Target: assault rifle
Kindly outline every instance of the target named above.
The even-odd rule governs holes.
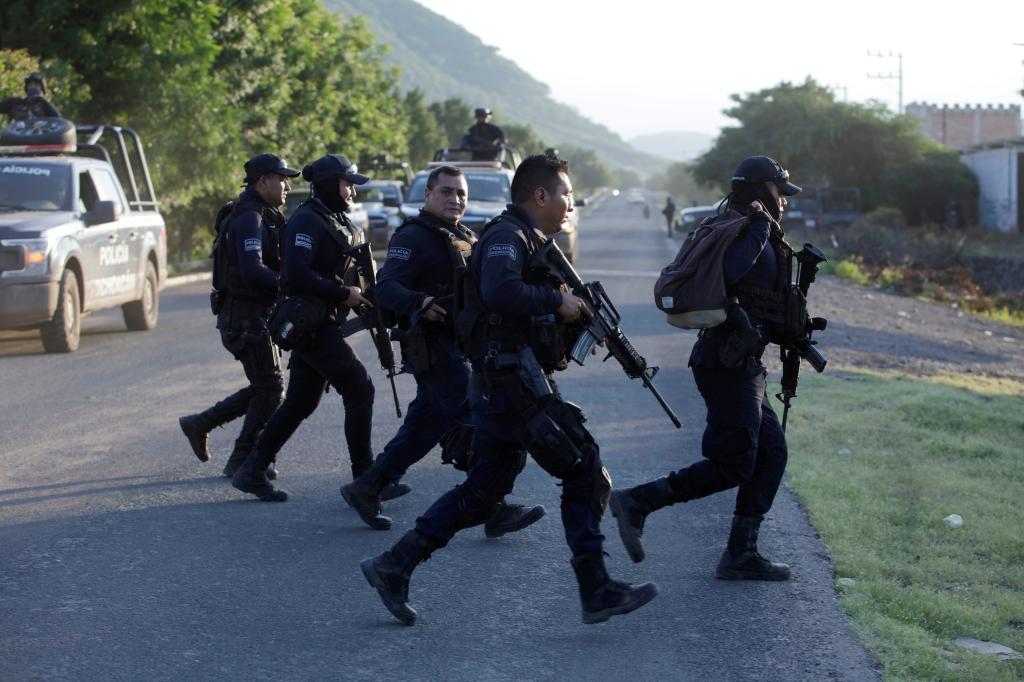
[[[370,334],[382,367],[387,373],[391,385],[397,417],[401,418],[402,414],[394,378],[398,374],[395,357],[391,343],[390,328],[385,322],[382,310],[375,302],[376,266],[369,243],[364,243],[348,250],[347,255],[353,258],[363,296],[372,302],[372,306],[360,305],[354,309],[357,318],[343,324],[343,335],[346,336],[365,328]]]
[[[814,331],[824,331],[827,326],[827,319],[819,317],[810,318],[806,312],[806,298],[810,285],[814,282],[819,265],[828,260],[821,251],[809,243],[805,243],[800,251],[793,255],[796,265],[794,281],[791,285],[787,314],[798,316],[791,324],[797,327],[794,341],[780,347],[780,357],[783,368],[781,383],[781,392],[775,395],[784,405],[782,427],[785,432],[791,400],[797,396],[796,392],[799,375],[801,358],[805,360],[819,373],[823,372],[828,360],[813,346],[817,343],[811,338]]]
[[[650,390],[675,426],[681,429],[681,422],[651,381],[658,371],[658,367],[650,367],[645,359],[636,350],[619,327],[621,317],[600,282],[584,282],[569,262],[553,239],[548,239],[533,258],[532,265],[560,285],[567,285],[575,295],[585,302],[590,314],[580,321],[581,330],[570,351],[570,358],[581,366],[598,343],[603,343],[609,352],[604,360],[614,357],[631,379],[641,379],[644,387]]]

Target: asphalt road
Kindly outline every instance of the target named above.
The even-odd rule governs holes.
[[[514,500],[545,504],[549,516],[520,534],[488,542],[479,528],[466,531],[414,573],[410,597],[421,618],[413,629],[395,623],[357,569],[359,560],[386,549],[438,495],[461,480],[434,452],[408,473],[412,494],[386,505],[396,529],[382,533],[366,529],[337,493],[349,477],[340,398],[332,392],[279,455],[280,483],[293,497],[285,504],[263,504],[232,489],[218,474],[240,423],[212,434],[213,463],[198,463],[178,429],[177,416],[201,409],[240,386],[241,370],[221,347],[207,303],[208,284],[196,283],[163,291],[158,329],[148,333],[126,332],[118,310],[87,317],[78,353],[45,356],[35,335],[0,335],[0,611],[0,680],[340,679],[349,680],[872,680],[879,675],[836,602],[831,561],[792,493],[784,487],[763,530],[762,552],[794,565],[792,582],[760,584],[716,581],[712,575],[728,531],[734,497],[729,493],[663,510],[647,521],[645,563],[633,565],[622,549],[610,513],[604,522],[611,574],[630,581],[656,581],[661,594],[645,608],[602,625],[584,626],[558,514],[558,486],[532,462],[518,480]],[[618,196],[583,210],[580,267],[587,279],[601,279],[624,317],[623,328],[640,351],[663,369],[655,381],[685,423],[678,432],[638,382],[630,382],[614,362],[570,368],[559,380],[566,397],[582,405],[616,485],[633,485],[698,459],[704,411],[685,363],[695,335],[668,327],[650,300],[654,274],[675,252],[656,209],[645,223],[639,207]],[[387,383],[363,334],[354,344],[377,382],[373,444],[379,450],[398,427]],[[405,376],[398,380],[402,402],[412,399],[413,381]]]

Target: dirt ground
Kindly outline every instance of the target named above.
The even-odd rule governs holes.
[[[819,341],[818,348],[828,359],[831,366],[897,370],[916,375],[951,373],[971,373],[987,376],[1024,380],[1024,329],[1002,324],[965,313],[947,304],[937,303],[886,294],[875,288],[853,284],[831,276],[819,276],[809,292],[809,307],[812,315],[825,317],[829,321],[827,330],[814,335]],[[767,364],[771,370],[778,369],[776,359]],[[810,371],[806,363],[802,371]]]

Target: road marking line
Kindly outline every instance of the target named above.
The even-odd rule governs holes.
[[[641,278],[656,279],[660,276],[660,272],[643,271],[608,270],[596,269],[585,269],[580,271],[581,275],[593,276],[616,277],[626,277]]]

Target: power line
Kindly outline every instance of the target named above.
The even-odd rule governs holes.
[[[903,84],[902,53],[897,54],[890,51],[886,53],[879,51],[873,52],[869,50],[866,56],[880,58],[896,58],[898,62],[897,72],[885,74],[880,73],[874,74],[870,73],[866,76],[870,79],[898,80],[898,114],[903,115]]]

